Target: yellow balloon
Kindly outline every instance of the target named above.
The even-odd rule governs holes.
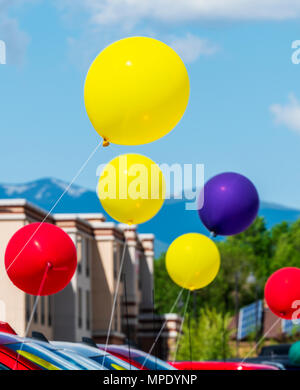
[[[98,195],[102,205],[106,212],[114,219],[122,223],[129,224],[139,224],[147,221],[153,217],[160,209],[164,203],[166,187],[165,180],[162,172],[158,166],[149,158],[139,154],[124,154],[115,158],[106,165],[100,177],[98,185]]]
[[[84,96],[87,113],[95,129],[104,138],[105,146],[110,142],[122,145],[137,145],[149,143],[162,137],[171,131],[180,120],[184,113],[189,100],[189,80],[187,71],[184,64],[175,51],[165,44],[155,39],[144,37],[131,37],[116,42],[106,48],[96,57],[89,70],[85,81]]]
[[[202,234],[194,233],[189,233],[181,236],[174,240],[168,249],[166,256],[166,267],[169,275],[174,282],[185,289],[194,290],[205,287],[213,281],[219,271],[220,265],[220,255],[216,244],[210,239]]]

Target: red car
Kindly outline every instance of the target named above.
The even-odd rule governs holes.
[[[15,331],[6,323],[0,321],[0,370],[40,370],[42,369],[32,362],[28,360],[22,356],[18,356],[17,352],[13,351],[4,345],[10,342],[12,337],[16,337]],[[18,362],[17,360],[18,357]]]
[[[127,362],[133,366],[141,370],[172,370],[177,369],[172,366],[167,362],[141,351],[134,348],[122,345],[108,345],[106,349],[110,354],[115,356]],[[105,345],[101,344],[98,344],[98,347],[103,350],[105,350]]]
[[[176,368],[180,370],[279,370],[279,368],[271,365],[261,364],[248,363],[236,362],[217,362],[212,361],[194,362],[185,361],[183,362],[168,362]]]
[[[40,346],[29,340],[19,337],[8,324],[0,322],[0,370],[75,370],[79,368],[70,362],[47,349]]]

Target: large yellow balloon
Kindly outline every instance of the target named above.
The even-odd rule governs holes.
[[[165,44],[155,39],[143,37],[131,37],[116,42],[104,49],[96,58],[89,69],[85,83],[84,96],[87,113],[95,129],[104,139],[106,143],[110,142],[122,145],[137,145],[149,143],[162,137],[171,131],[180,120],[184,113],[189,100],[189,78],[184,64],[175,51]]]
[[[205,287],[215,279],[220,267],[220,255],[217,246],[212,240],[205,236],[197,233],[189,233],[181,236],[174,240],[168,249],[166,256],[166,267],[170,277],[177,284],[182,287],[190,290],[194,290]]]
[[[160,209],[164,203],[166,187],[165,180],[162,172],[158,166],[150,159],[142,155],[136,154],[125,154],[115,158],[106,165],[100,177],[98,185],[98,195],[102,205],[105,210],[111,217],[120,222],[127,224],[139,224],[147,221],[153,217]]]

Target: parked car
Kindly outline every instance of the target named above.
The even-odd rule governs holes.
[[[280,344],[276,345],[272,345],[263,347],[260,353],[257,357],[249,358],[245,361],[252,363],[262,363],[267,361],[271,364],[281,365],[287,370],[300,370],[300,366],[298,366],[292,363],[289,358],[289,350],[292,344]]]
[[[0,359],[1,369],[14,370],[77,370],[77,367],[61,357],[60,357],[48,350],[40,346],[28,341],[24,342],[24,340],[17,335],[0,332]]]
[[[6,333],[0,332],[0,370],[41,370],[41,368],[29,360],[22,356],[18,357],[18,353],[8,348],[6,344],[10,342],[11,338]]]
[[[25,339],[26,341],[34,344],[39,346],[64,359],[80,370],[105,370],[104,366],[101,364],[80,354],[75,352],[71,349],[67,348],[65,344],[63,345],[59,343],[57,344],[53,342],[50,343],[42,334],[44,340],[36,339],[38,338]]]
[[[185,361],[181,362],[168,362],[179,370],[279,370],[279,368],[271,365],[239,362],[232,362],[206,361],[196,362]]]
[[[284,367],[284,369],[289,370],[300,370],[300,366],[297,366],[291,363],[288,356],[283,355],[281,356],[258,356],[253,358],[249,358],[245,360],[246,362],[253,363],[263,364],[264,362],[268,361],[268,364],[278,365],[278,364]]]
[[[69,349],[63,348],[61,346],[57,346],[50,344],[43,344],[42,342],[38,342],[41,346],[59,356],[63,358],[67,361],[74,365],[80,370],[105,370],[105,369],[102,364],[100,364],[77,353]]]
[[[255,364],[270,365],[276,367],[280,370],[286,370],[285,365],[277,361],[270,360],[262,358],[246,358],[244,362],[246,363]]]
[[[106,350],[111,354],[127,362],[131,365],[139,369],[144,370],[174,370],[175,368],[166,362],[162,360],[137,349],[128,346],[120,345],[108,345]],[[100,349],[105,350],[105,345],[101,344],[97,344]]]
[[[82,343],[60,342],[54,342],[56,341],[50,343],[56,347],[65,348],[83,356],[96,362],[104,367],[109,370],[127,370],[131,369],[133,370],[137,370],[137,368],[130,366],[130,364],[119,358],[111,355],[110,353],[103,351],[98,348],[94,346],[88,345]]]
[[[262,347],[261,351],[259,355],[260,356],[268,357],[271,356],[288,356],[290,347],[291,347],[291,344],[277,344],[279,345],[274,345],[266,346]]]

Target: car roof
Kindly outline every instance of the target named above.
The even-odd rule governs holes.
[[[129,357],[129,354],[132,358],[137,357],[146,357],[147,355],[148,354],[135,348],[130,347],[127,345],[123,345],[109,344],[108,346],[107,344],[107,350],[108,352],[111,351],[119,354],[126,357]],[[106,349],[106,345],[104,344],[96,344],[103,350],[105,350]]]
[[[288,355],[291,344],[281,344],[277,345],[272,345],[263,347],[259,355],[260,356],[280,355]]]
[[[247,358],[246,361],[249,362],[264,363],[262,362],[267,361],[271,364],[273,363],[283,365],[285,368],[290,369],[300,369],[300,367],[291,363],[288,356],[284,355],[280,356],[281,355],[275,355],[263,356],[259,355],[258,357],[251,358]]]
[[[0,332],[0,345],[11,344],[11,343],[22,342],[23,339],[20,337],[16,335],[3,332]]]
[[[74,343],[69,343],[69,347],[65,343],[58,345],[54,342],[50,342],[38,340],[33,338],[27,338],[25,342],[28,342],[36,344],[45,348],[53,352],[54,353],[60,353],[64,356],[68,356],[74,360],[78,363],[84,365],[89,365],[91,369],[93,365],[95,370],[96,369],[106,369],[101,365],[91,360],[87,358],[91,357],[89,356],[84,356],[80,351],[74,352],[74,349],[70,348],[70,346]]]
[[[212,370],[255,370],[259,369],[264,370],[278,370],[279,368],[271,365],[252,363],[241,362],[225,361],[227,362],[221,361],[199,361],[197,362],[183,361],[181,362],[169,362],[176,367],[183,369],[188,370],[192,368],[194,369],[205,370],[209,369]]]
[[[130,368],[130,364],[126,362],[119,358],[112,355],[108,352],[106,352],[98,348],[87,345],[83,343],[63,342],[58,342],[54,341],[53,344],[58,346],[59,347],[67,348],[87,358],[93,359],[94,358],[107,356],[107,361],[111,363],[112,360],[114,364],[122,365],[120,366],[124,368],[128,367],[133,370],[136,370],[135,366]],[[108,360],[109,356],[110,360]]]
[[[80,343],[76,343],[60,341],[51,341],[51,345],[52,345],[57,348],[64,348],[68,349],[68,348],[81,354],[86,357],[103,356],[107,355],[106,354],[105,352],[95,347],[94,347]]]

